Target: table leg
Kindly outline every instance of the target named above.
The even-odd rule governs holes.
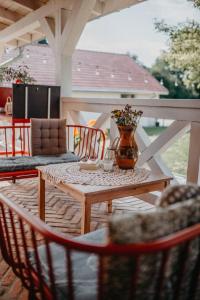
[[[169,184],[170,186],[170,181],[165,181],[165,187],[163,188],[166,188]]]
[[[112,213],[112,200],[108,200],[107,204],[108,212],[108,213]]]
[[[39,172],[39,199],[38,198],[39,202],[38,204],[39,206],[39,216],[41,220],[45,221],[45,181],[42,177],[41,172]]]
[[[90,228],[91,214],[91,203],[90,203],[85,200],[84,202],[83,200],[82,206],[82,210],[81,227],[81,234],[84,234],[90,232]]]

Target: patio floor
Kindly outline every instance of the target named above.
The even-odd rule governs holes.
[[[80,205],[78,201],[74,201],[71,197],[51,186],[47,186],[46,199],[46,220],[48,224],[58,231],[68,234],[72,237],[80,234],[80,226],[81,214]],[[37,202],[37,179],[20,180],[15,184],[1,183],[1,193],[27,209],[36,216],[38,211]],[[0,295],[0,300],[27,300],[27,292],[22,288],[19,280],[15,276],[4,261],[0,257],[0,276],[1,280]],[[113,214],[125,214],[131,211],[141,211],[154,209],[152,205],[136,198],[130,197],[126,199],[113,201]],[[100,204],[96,204],[92,206],[92,214],[91,231],[102,227],[105,227],[110,214],[108,214],[106,208],[107,208],[106,204],[102,203]]]

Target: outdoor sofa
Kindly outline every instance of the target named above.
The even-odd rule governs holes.
[[[131,213],[123,216],[116,216],[109,220],[108,230],[101,229],[77,238],[69,239],[63,234],[56,232],[36,217],[31,215],[24,209],[18,206],[0,194],[0,221],[1,249],[3,257],[30,293],[29,299],[57,300],[64,299],[78,299],[84,300],[103,299],[107,300],[112,299],[163,300],[196,300],[200,299],[200,186],[186,185],[167,187],[159,200],[155,209],[148,212]]]
[[[52,164],[71,162],[79,161],[81,159],[85,157],[92,158],[103,157],[105,145],[105,136],[102,130],[79,125],[66,125],[66,119],[32,119],[30,129],[26,135],[22,133],[29,127],[25,126],[13,126],[1,127],[2,131],[4,129],[6,137],[6,129],[12,129],[12,134],[15,135],[16,128],[20,130],[21,138],[21,147],[20,151],[16,151],[16,145],[13,146],[14,151],[10,152],[5,152],[6,157],[0,158],[0,180],[19,179],[23,178],[34,177],[38,175],[37,167]],[[23,144],[27,143],[27,151],[23,150]],[[7,143],[7,139],[5,138],[6,149],[8,148]],[[15,139],[11,141],[13,144],[16,142]],[[70,143],[73,150],[70,152]]]

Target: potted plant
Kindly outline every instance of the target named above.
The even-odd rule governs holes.
[[[30,84],[35,82],[35,79],[29,75],[29,67],[25,65],[21,65],[15,68],[13,67],[4,67],[0,68],[0,81],[3,82],[10,82],[20,84],[26,84],[24,83]]]
[[[136,163],[138,159],[138,149],[137,145],[135,141],[134,134],[137,127],[139,121],[143,113],[142,111],[137,111],[132,109],[131,105],[127,104],[124,109],[120,110],[113,110],[111,113],[111,118],[114,119],[118,127],[119,132],[120,136],[117,144],[115,153],[117,165],[122,169],[134,169]]]

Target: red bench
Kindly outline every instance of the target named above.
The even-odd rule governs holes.
[[[30,132],[30,124],[20,124],[23,120],[19,121],[13,125],[8,126],[0,126],[0,159],[2,163],[6,164],[6,159],[8,159],[8,168],[4,168],[2,172],[0,166],[0,180],[13,180],[23,178],[37,177],[38,173],[34,166],[34,168],[24,170],[22,167],[20,170],[20,157],[31,157]],[[71,151],[75,153],[80,159],[85,157],[92,158],[98,158],[103,159],[105,146],[105,137],[104,132],[100,129],[98,129],[80,125],[66,125],[66,131],[67,151]],[[17,166],[17,170],[12,170],[9,166],[12,159],[14,160],[14,164]],[[30,158],[27,163],[28,165]]]

